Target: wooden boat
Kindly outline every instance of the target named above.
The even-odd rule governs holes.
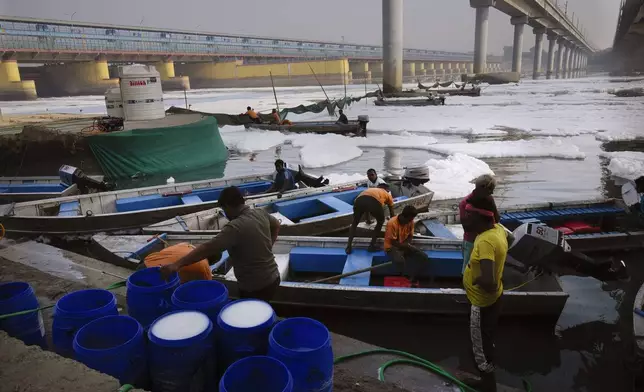
[[[360,193],[367,188],[354,186],[351,190],[344,188],[324,192],[320,192],[302,197],[294,197],[288,200],[275,200],[265,203],[256,203],[254,208],[262,208],[272,215],[279,219],[281,223],[280,234],[288,236],[295,235],[305,235],[309,236],[329,234],[349,229],[353,219],[353,202]],[[153,234],[169,233],[178,234],[190,232],[196,234],[216,234],[228,222],[220,208],[215,208],[181,216],[177,216],[143,228],[144,233]],[[420,210],[427,210],[433,196],[433,191],[429,193],[409,198],[404,196],[394,198],[394,211],[399,214],[405,206],[411,205]]]
[[[337,134],[351,136],[366,136],[368,119],[368,116],[359,116],[358,120],[352,120],[347,124],[339,124],[334,121],[321,121],[299,122],[294,122],[290,125],[266,124],[245,124],[245,129],[255,129],[297,133]]]
[[[55,176],[47,176],[43,177],[0,177],[0,204],[15,202],[20,202],[45,199],[68,196],[78,194],[80,191],[76,184],[69,185],[62,183],[60,178]]]
[[[428,97],[423,99],[382,99],[380,98],[375,100],[374,103],[377,106],[412,106],[416,107],[429,106],[433,106],[444,105],[444,101],[437,97]]]
[[[601,200],[543,203],[513,206],[499,211],[502,224],[512,230],[524,223],[542,223],[551,227],[555,227],[564,232],[566,240],[574,251],[585,252],[644,247],[644,230],[639,226],[639,222],[635,216],[628,214],[622,201],[614,199]],[[445,225],[460,225],[459,209],[455,206],[419,214],[416,225],[417,233],[443,238],[457,239],[457,235]],[[455,229],[460,230],[460,226]]]
[[[272,184],[272,173],[182,183],[83,195],[70,196],[37,201],[10,204],[0,206],[0,220],[9,235],[76,235],[123,230],[137,230],[144,226],[170,218],[215,207],[219,195],[224,188],[233,185],[238,186],[249,198],[266,201],[279,198],[277,194],[265,194]],[[318,192],[331,191],[333,187],[298,189],[281,194],[282,201],[298,195],[302,196]]]
[[[463,315],[469,314],[470,307],[461,284],[462,249],[460,241],[448,240],[418,240],[413,243],[428,254],[430,262],[419,275],[420,284],[419,288],[385,286],[385,277],[397,275],[392,265],[340,279],[338,283],[309,283],[313,281],[370,267],[390,261],[384,252],[369,253],[366,249],[370,239],[355,238],[353,254],[347,256],[345,252],[346,238],[303,237],[280,237],[273,247],[282,281],[273,302],[278,305],[286,305],[385,312],[402,312]],[[544,317],[556,321],[564,306],[568,297],[561,287],[558,277],[551,275],[534,276],[530,273],[526,275],[506,266],[503,279],[505,288],[503,308],[503,315]],[[162,249],[164,245],[186,242],[196,245],[209,240],[212,236],[179,235],[164,235],[161,239],[148,236],[109,236],[100,233],[92,238],[98,256],[106,260],[135,269],[148,253]],[[227,285],[231,296],[236,297],[238,293],[234,270],[226,265],[227,254],[214,265],[215,278]]]

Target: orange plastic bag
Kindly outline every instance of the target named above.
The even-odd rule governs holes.
[[[195,247],[193,245],[186,243],[180,243],[168,247],[158,252],[153,253],[149,255],[143,260],[146,267],[153,267],[167,265],[175,262],[192,251]],[[179,276],[182,284],[183,283],[194,280],[212,280],[212,276],[208,262],[205,258],[204,260],[182,268],[179,272]]]

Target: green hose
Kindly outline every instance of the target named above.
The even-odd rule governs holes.
[[[134,386],[130,384],[124,384],[119,388],[117,392],[127,392],[135,388],[134,387]]]
[[[378,380],[385,382],[384,374],[385,370],[390,366],[398,364],[406,364],[415,366],[426,369],[448,380],[458,386],[462,392],[477,392],[477,390],[467,385],[437,365],[424,359],[409,353],[397,350],[383,349],[375,349],[356,353],[336,358],[334,361],[335,364],[351,359],[368,355],[377,354],[389,354],[398,355],[409,359],[397,359],[391,360],[382,365],[378,370]]]

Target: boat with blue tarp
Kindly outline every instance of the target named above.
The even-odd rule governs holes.
[[[390,260],[383,251],[371,253],[366,250],[370,240],[363,238],[355,238],[353,254],[345,254],[346,238],[304,237],[279,237],[273,248],[281,279],[281,283],[273,302],[276,306],[286,305],[384,312],[397,312],[463,315],[469,314],[470,307],[461,283],[462,254],[461,241],[440,239],[417,239],[413,243],[428,255],[430,262],[421,268],[418,287],[407,287],[399,277],[393,266],[385,266],[323,283],[313,283],[322,279],[347,274],[386,263]],[[503,279],[505,289],[503,315],[542,317],[556,321],[566,302],[568,294],[564,292],[557,275],[526,273],[506,265]],[[186,242],[196,245],[210,240],[213,236],[197,235],[163,235],[159,238],[147,235],[127,236],[112,236],[101,234],[93,236],[93,245],[103,250],[98,253],[106,261],[113,262],[117,259],[135,269],[147,255],[169,245]],[[228,255],[224,254],[221,260],[213,265],[214,277],[226,285],[232,297],[239,296],[233,268],[226,263]],[[105,259],[104,255],[111,255],[112,259]]]
[[[272,184],[273,173],[191,182],[91,194],[62,197],[37,201],[0,205],[0,220],[9,235],[78,235],[125,230],[138,230],[142,227],[173,217],[213,208],[222,190],[229,186],[235,185],[253,202],[267,201],[279,198],[284,201],[297,196],[301,197],[313,193],[328,192],[337,188],[331,186],[309,187],[301,183],[301,188],[280,194],[275,193],[265,194]]]
[[[353,202],[367,187],[362,187],[342,188],[325,192],[318,192],[309,196],[292,198],[288,200],[272,200],[268,202],[255,204],[255,208],[262,208],[279,220],[281,224],[280,233],[284,235],[323,235],[339,232],[349,228],[353,219]],[[144,233],[155,234],[167,233],[180,234],[190,233],[199,234],[215,234],[228,222],[221,209],[215,208],[172,218],[143,228]],[[422,211],[427,210],[433,197],[432,191],[420,195],[411,197],[394,195],[394,211],[399,214],[405,206],[410,205]]]

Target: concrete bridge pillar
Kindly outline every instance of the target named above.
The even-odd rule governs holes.
[[[579,49],[574,47],[573,49],[572,56],[572,64],[571,68],[572,72],[572,78],[577,78],[578,76],[578,51]]]
[[[543,40],[545,29],[541,28],[535,28],[533,31],[535,35],[534,59],[533,68],[533,79],[536,80],[541,76],[541,71],[543,44]]]
[[[555,47],[558,36],[552,32],[548,32],[547,38],[548,40],[548,56],[547,67],[546,78],[551,79],[553,75],[555,62],[555,53],[556,49]]]
[[[557,39],[558,47],[557,57],[556,72],[556,77],[557,79],[562,78],[564,78],[563,68],[564,66],[564,53],[566,49],[566,40],[562,38]]]
[[[486,72],[487,52],[488,36],[489,14],[489,8],[496,5],[496,0],[470,0],[470,6],[476,10],[475,33],[474,62],[474,73],[482,73]]]
[[[350,62],[349,65],[350,72],[352,72],[352,77],[355,79],[360,79],[365,80],[366,83],[371,83],[371,73],[369,67],[369,62]]]
[[[416,75],[415,67],[415,63],[411,62],[407,62],[403,64],[403,77],[408,77],[406,78],[414,79]]]
[[[418,62],[416,65],[416,72],[417,76],[425,77],[426,76],[426,72],[425,63],[423,62]]]
[[[474,74],[474,63],[469,63],[468,62],[467,67],[466,73],[472,74],[473,72]]]
[[[383,92],[388,93],[402,91],[403,73],[403,0],[382,0],[383,62]]]
[[[369,64],[369,68],[371,73],[371,77],[373,78],[380,79],[383,77],[383,63],[380,61],[376,62],[370,62]]]
[[[525,25],[528,23],[528,16],[520,16],[511,18],[511,23],[514,27],[513,55],[512,64],[512,72],[516,72],[521,73],[522,64],[523,44],[523,34]]]
[[[444,63],[439,63],[438,62],[437,67],[436,77],[440,79],[444,79],[446,75],[446,72]]]
[[[569,45],[566,52],[565,63],[565,70],[564,77],[567,78],[571,78],[572,74],[571,72],[572,60],[572,56],[573,46],[574,45],[570,44]]]
[[[22,81],[20,75],[17,60],[2,60],[0,63],[0,100],[27,100],[36,99],[37,97],[36,89],[34,81]]]
[[[427,70],[426,74],[431,80],[435,80],[437,76],[436,70],[436,66],[434,62],[431,62],[426,64]]]
[[[73,62],[61,64],[46,65],[42,68],[41,75],[39,79],[39,89],[42,96],[62,96],[85,95],[103,95],[108,88],[118,86],[118,78],[110,78],[108,65],[106,60],[100,59],[93,61]]]
[[[166,61],[161,61],[154,64],[161,77],[162,87],[164,91],[179,90],[190,90],[189,76],[182,76],[176,77],[175,72],[174,62],[171,60],[164,60]]]

